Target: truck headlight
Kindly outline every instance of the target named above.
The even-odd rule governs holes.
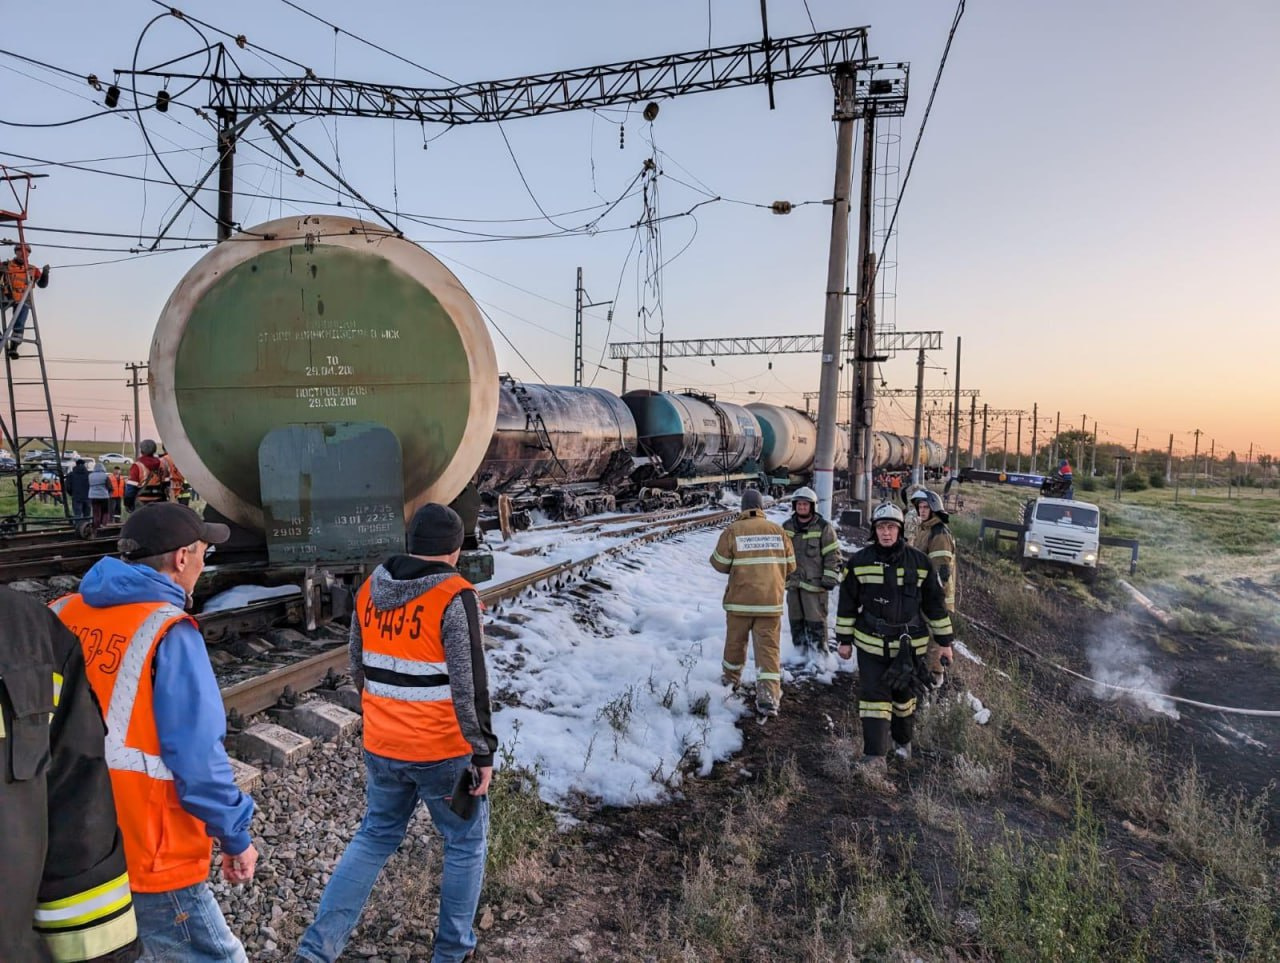
[[[1040,552],[1040,546],[1035,543],[1027,543],[1027,553],[1031,555],[1038,555]]]
[[[1087,553],[1083,555],[1083,562],[1087,564],[1093,564],[1097,561],[1097,557],[1095,553]]]

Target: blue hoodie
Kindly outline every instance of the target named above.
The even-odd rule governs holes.
[[[154,659],[154,715],[163,761],[174,774],[176,790],[184,810],[204,822],[209,835],[218,840],[223,851],[234,856],[246,851],[251,842],[248,828],[254,812],[254,801],[236,786],[223,741],[225,737],[225,711],[203,638],[197,628],[184,621],[171,626],[158,644]],[[99,560],[85,576],[79,589],[87,605],[97,608],[144,602],[166,602],[185,609],[186,593],[174,580],[150,568],[109,557]]]

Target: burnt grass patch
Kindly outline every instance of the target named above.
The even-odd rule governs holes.
[[[787,687],[781,715],[763,727],[743,719],[744,750],[703,778],[686,777],[668,805],[627,809],[582,807],[571,830],[551,834],[543,820],[512,874],[490,873],[478,955],[481,960],[737,961],[742,960],[1280,960],[1276,800],[1268,791],[1275,751],[1228,743],[1191,708],[1177,720],[1092,696],[1087,685],[1051,669],[1049,659],[1088,673],[1083,640],[1126,615],[1060,596],[1052,583],[1029,584],[1017,573],[965,564],[963,612],[1029,645],[1035,658],[968,624],[961,636],[986,664],[960,661],[941,697],[920,712],[915,758],[890,764],[888,786],[866,781],[854,766],[861,747],[854,676],[840,673],[831,686],[801,679]],[[1162,628],[1160,652],[1174,651],[1177,681],[1194,678],[1200,691],[1217,690],[1218,701],[1244,705],[1266,696],[1265,681],[1250,689],[1212,641]],[[966,692],[992,709],[989,723],[977,725]]]

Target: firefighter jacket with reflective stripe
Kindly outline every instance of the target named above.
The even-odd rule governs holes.
[[[51,612],[36,601],[0,587],[0,811],[3,815],[0,850],[5,892],[0,900],[0,961],[135,960],[140,953],[123,843],[117,824],[104,748],[104,725],[90,689],[79,643]]]
[[[944,591],[946,605],[949,612],[955,612],[957,577],[956,544],[950,530],[942,519],[936,515],[931,515],[928,519],[921,522],[914,539],[914,547],[927,555],[938,575]]]
[[[172,625],[191,618],[179,607],[164,602],[143,602],[99,608],[88,605],[80,595],[71,595],[52,603],[61,619],[80,639],[90,681],[107,724],[106,753],[133,889],[140,892],[166,892],[203,882],[208,875],[213,846],[204,822],[183,809],[172,772],[162,759],[154,709],[154,661],[157,644]]]
[[[767,519],[761,510],[751,509],[744,512],[722,532],[710,560],[716,571],[730,575],[723,599],[723,607],[728,613],[750,616],[782,615],[787,577],[797,568],[791,539],[782,527]]]
[[[888,549],[872,544],[851,556],[841,587],[837,612],[836,631],[838,645],[853,645],[871,654],[889,658],[895,656],[902,641],[908,640],[916,654],[923,654],[927,649],[929,634],[942,646],[950,646],[953,633],[952,625],[946,609],[942,587],[928,557],[900,540]]]
[[[381,609],[374,603],[370,578],[358,590],[354,617],[359,620],[364,681],[362,695],[364,746],[370,753],[402,761],[431,762],[473,754],[473,747],[463,735],[455,710],[442,632],[443,613],[457,594],[474,587],[460,575],[453,575],[396,607]]]
[[[791,539],[794,552],[796,569],[788,580],[788,584],[807,592],[826,592],[838,586],[842,559],[834,526],[814,512],[804,523],[794,514],[783,523],[783,528]]]

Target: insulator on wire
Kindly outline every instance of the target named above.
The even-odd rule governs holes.
[[[161,89],[156,96],[155,108],[158,112],[163,113],[167,112],[170,100],[170,93],[165,89]]]
[[[619,130],[620,135],[619,144],[619,148],[620,150],[625,148],[625,126],[620,125]]]
[[[793,206],[792,202],[784,200],[780,200],[772,203],[769,207],[774,214],[781,215],[790,214],[793,210]]]
[[[104,101],[106,108],[115,108],[118,104],[120,93],[119,87],[113,84],[107,88]]]

